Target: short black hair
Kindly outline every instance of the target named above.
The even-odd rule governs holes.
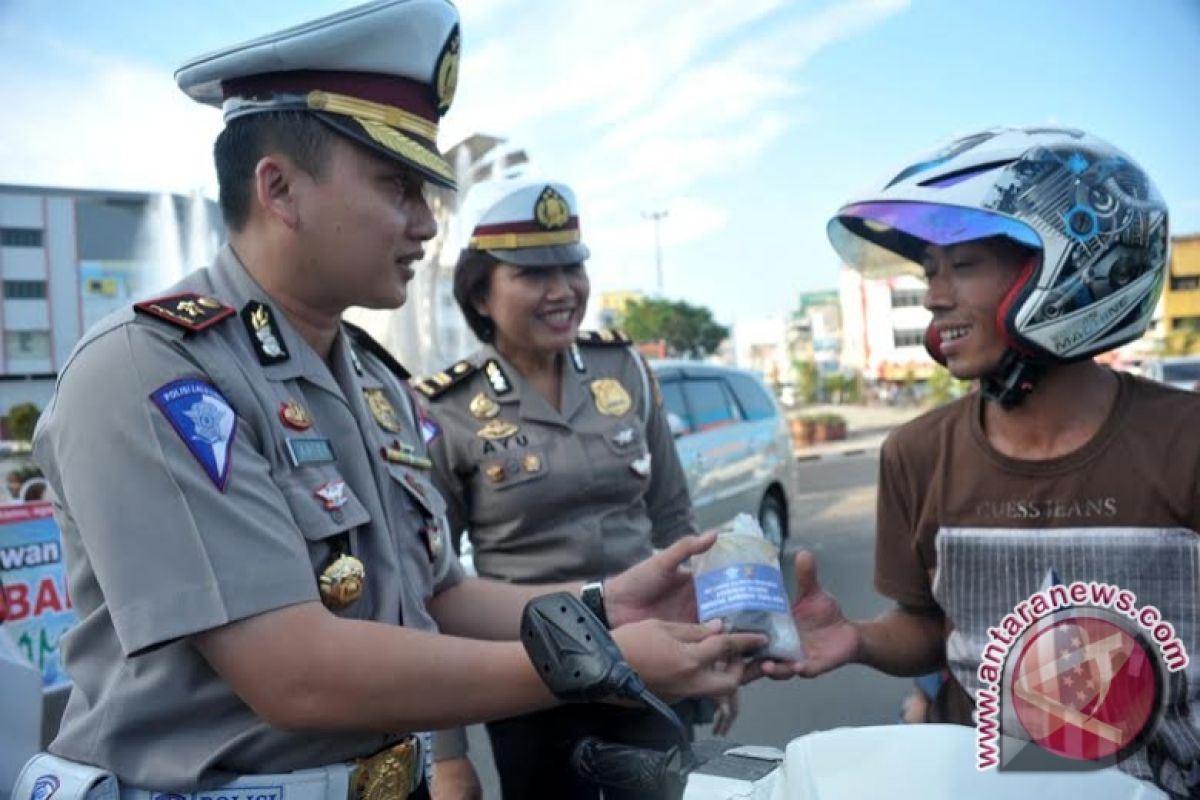
[[[489,291],[492,273],[501,260],[484,251],[465,249],[460,253],[453,275],[453,294],[469,327],[480,341],[486,343],[493,341],[495,334],[495,325],[493,321],[479,312],[475,307],[474,302],[485,297]]]
[[[254,172],[260,159],[271,152],[282,153],[308,174],[316,178],[323,176],[334,137],[339,135],[314,115],[303,111],[275,111],[248,115],[231,120],[215,141],[213,152],[219,188],[219,202],[226,227],[233,232],[239,232],[249,220]]]

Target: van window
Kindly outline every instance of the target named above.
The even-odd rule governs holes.
[[[685,426],[685,433],[691,433],[695,429],[685,402],[681,385],[678,380],[662,381],[660,388],[666,413],[675,415]]]
[[[733,373],[726,376],[747,420],[756,421],[776,417],[776,409],[771,399],[758,382],[749,376]]]
[[[721,379],[686,379],[683,384],[684,395],[691,413],[693,430],[703,431],[730,424],[740,419],[741,415],[729,390]]]

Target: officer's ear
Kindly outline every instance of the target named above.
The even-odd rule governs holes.
[[[299,212],[297,192],[297,179],[304,174],[292,161],[285,156],[273,153],[263,156],[256,165],[254,175],[254,190],[258,205],[266,215],[278,220],[290,228],[297,228],[299,221]]]

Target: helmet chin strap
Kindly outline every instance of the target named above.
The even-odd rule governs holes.
[[[1043,372],[1043,365],[1033,362],[1009,348],[1004,354],[1000,363],[993,372],[981,378],[981,389],[985,399],[997,403],[1005,410],[1009,410],[1017,406],[1034,390],[1037,380]]]

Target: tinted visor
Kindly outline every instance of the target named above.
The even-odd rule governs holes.
[[[999,236],[1004,236],[1033,249],[1042,250],[1041,238],[1029,225],[1010,217],[974,208],[916,202],[890,201],[851,204],[841,209],[827,226],[827,232],[835,250],[846,264],[867,274],[914,270],[920,264],[925,248],[930,245],[947,246]]]

